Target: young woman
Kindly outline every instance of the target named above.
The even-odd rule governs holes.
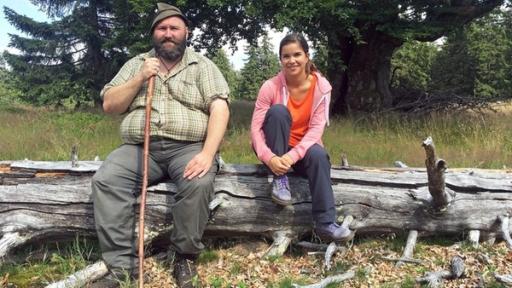
[[[292,200],[288,180],[286,174],[290,168],[300,175],[307,177],[312,199],[312,212],[316,234],[326,241],[345,241],[354,237],[351,231],[336,224],[336,213],[330,175],[331,164],[327,153],[323,146],[321,139],[325,127],[328,123],[328,119],[331,85],[316,69],[309,58],[309,47],[304,37],[300,34],[292,33],[283,38],[280,43],[279,54],[282,69],[279,74],[265,82],[260,89],[256,102],[251,125],[251,135],[253,147],[258,157],[274,174],[272,185],[272,200],[279,205],[290,205]]]

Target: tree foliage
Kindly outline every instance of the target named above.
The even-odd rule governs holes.
[[[512,46],[511,29],[512,12],[508,10],[498,10],[449,35],[441,53],[433,69],[433,77],[432,90],[445,91],[454,91],[459,94],[488,98],[507,97],[512,97],[512,81],[510,77],[512,73]]]
[[[236,0],[177,0],[175,4],[183,10],[191,21],[193,34],[190,41],[198,49],[206,49],[210,54],[226,43],[234,45],[238,39],[246,39],[253,45],[268,27],[280,29],[286,27],[293,31],[304,32],[315,44],[322,43],[327,49],[327,74],[333,85],[334,112],[342,113],[354,110],[373,110],[392,105],[392,95],[389,85],[391,74],[391,58],[395,50],[409,40],[432,41],[477,18],[481,17],[493,9],[503,4],[506,0],[457,0],[447,1],[407,0],[375,0],[359,1],[337,0],[308,1],[302,0],[264,0],[258,1]],[[24,52],[20,56],[10,55],[7,60],[21,80],[29,79],[42,88],[24,88],[29,99],[39,98],[46,91],[52,91],[60,98],[70,94],[97,99],[98,91],[128,57],[149,48],[148,30],[155,6],[154,1],[146,0],[74,0],[32,0],[51,16],[60,17],[52,23],[37,23],[9,9],[4,9],[8,20],[19,29],[28,33],[33,38],[12,37],[11,44]]]
[[[512,98],[512,87],[510,78],[512,63],[512,40],[510,32],[511,10],[504,10],[500,9],[467,25],[453,31],[444,40],[442,44],[435,45],[427,43],[407,42],[394,54],[392,61],[394,69],[393,83],[395,99],[401,109],[418,112],[418,108],[424,111],[431,109],[474,108],[478,109],[488,107],[488,102],[499,99]]]
[[[230,96],[233,100],[239,98],[238,91],[239,93],[238,89],[240,78],[239,72],[235,71],[233,66],[230,62],[225,52],[222,48],[218,48],[212,55],[207,55],[217,66],[222,73],[227,82],[230,89]]]
[[[66,101],[79,105],[86,101],[100,102],[99,92],[106,82],[111,79],[127,59],[150,48],[149,27],[154,15],[155,2],[147,0],[133,0],[129,1],[115,0],[100,1],[96,0],[33,0],[33,4],[37,5],[51,17],[55,17],[51,23],[39,22],[18,13],[8,7],[4,7],[4,13],[8,21],[19,30],[25,32],[29,37],[10,35],[10,46],[19,50],[20,54],[3,53],[15,76],[16,85],[22,90],[23,99],[29,102],[42,105],[53,104],[61,104]],[[211,53],[229,41],[233,44],[239,39],[244,38],[254,41],[264,30],[261,23],[250,17],[242,17],[243,11],[239,11],[240,3],[232,3],[226,6],[214,1],[178,1],[178,5],[185,11],[192,24],[191,31],[198,27],[190,42],[197,48],[206,48]]]
[[[436,44],[429,42],[421,42],[414,40],[406,43],[395,52],[391,61],[392,65],[392,71],[391,86],[396,87],[426,91],[431,83],[431,69],[433,61],[437,58],[439,48]]]
[[[126,54],[123,50],[126,46],[118,43],[131,43],[136,39],[128,40],[119,33],[120,29],[129,31],[136,21],[119,21],[122,17],[122,11],[126,11],[126,6],[123,1],[67,1],[35,0],[31,2],[40,6],[50,16],[59,17],[51,23],[35,21],[4,6],[4,12],[8,21],[17,28],[31,37],[24,37],[17,35],[10,35],[10,46],[20,50],[21,54],[4,53],[6,58],[14,73],[16,81],[22,92],[24,100],[38,104],[60,104],[64,101],[70,101],[77,105],[89,100],[100,101],[98,92],[105,83],[107,79],[112,77],[121,63],[127,60]],[[119,11],[117,17],[112,17],[114,11]]]
[[[15,102],[20,95],[19,91],[14,84],[12,77],[7,68],[5,59],[0,55],[0,107],[7,107],[14,102]]]
[[[333,85],[334,112],[345,113],[355,110],[366,110],[370,111],[390,106],[393,102],[393,96],[389,88],[392,55],[403,43],[411,40],[426,41],[433,41],[455,29],[485,14],[504,3],[499,0],[439,1],[413,0],[409,1],[387,0],[354,1],[338,0],[312,1],[298,0],[279,0],[275,1],[258,1],[253,4],[265,19],[270,19],[270,25],[277,28],[288,27],[292,30],[303,32],[316,42],[325,43],[328,49],[329,61],[328,75]]]
[[[248,58],[246,63],[241,71],[241,78],[239,86],[239,93],[242,98],[249,99],[256,99],[260,87],[264,82],[266,80],[277,74],[280,69],[279,62],[277,55],[273,52],[273,48],[267,36],[264,36],[259,46],[249,46],[247,50]]]

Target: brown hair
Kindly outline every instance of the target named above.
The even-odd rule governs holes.
[[[306,54],[307,54],[309,58],[309,46],[306,40],[302,34],[298,33],[291,33],[287,35],[280,41],[279,50],[279,57],[281,60],[281,54],[283,46],[293,43],[298,43]],[[306,74],[309,74],[313,72],[317,72],[318,70],[314,63],[313,63],[310,58],[307,64],[306,62]]]

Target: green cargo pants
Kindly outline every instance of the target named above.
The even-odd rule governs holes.
[[[134,230],[138,221],[135,216],[136,201],[141,191],[142,176],[143,146],[124,144],[110,154],[93,177],[92,182],[92,193],[94,208],[95,224],[103,259],[111,269],[122,269],[132,271],[138,267],[137,248],[137,235]],[[201,178],[189,180],[183,178],[184,169],[189,161],[202,150],[203,142],[196,143],[158,139],[152,139],[150,146],[148,181],[150,185],[168,177],[176,184],[178,190],[171,207],[174,227],[170,239],[173,247],[178,253],[187,254],[197,254],[204,248],[201,239],[208,220],[209,212],[208,205],[212,198],[214,178],[218,170],[218,161],[216,157],[209,172]]]

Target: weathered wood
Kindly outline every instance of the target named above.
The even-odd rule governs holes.
[[[471,230],[469,233],[468,240],[470,244],[471,244],[473,248],[478,248],[479,244],[480,235],[480,231],[478,230]]]
[[[406,242],[406,246],[405,246],[403,254],[401,258],[396,264],[395,266],[398,267],[402,266],[405,262],[412,263],[416,263],[417,261],[422,262],[418,260],[413,259],[412,255],[416,244],[418,235],[418,231],[414,230],[410,230],[412,231],[409,231],[408,236]],[[409,261],[411,260],[415,260],[413,262]]]
[[[504,171],[466,170],[446,171],[446,185],[457,193],[457,198],[452,201],[451,208],[440,215],[431,210],[431,196],[428,190],[428,180],[424,169],[413,168],[387,169],[364,168],[344,169],[331,170],[336,207],[339,215],[351,215],[354,219],[349,228],[360,234],[415,230],[425,234],[457,234],[479,229],[484,234],[502,234],[498,217],[505,212],[510,213],[512,208],[512,175]],[[78,167],[71,167],[70,161],[52,162],[20,161],[9,163],[0,173],[0,179],[9,179],[8,184],[0,180],[0,236],[10,233],[19,233],[20,237],[32,234],[30,242],[53,237],[74,237],[77,233],[95,235],[90,185],[92,173],[102,162],[78,161]],[[241,235],[261,235],[271,238],[277,231],[288,231],[293,240],[311,232],[312,225],[311,210],[311,200],[306,179],[291,175],[290,180],[293,197],[293,205],[282,207],[274,204],[269,197],[270,178],[264,165],[233,165],[225,164],[215,181],[215,193],[219,200],[206,231],[206,235],[226,236]],[[173,183],[162,183],[148,188],[147,211],[147,230],[154,235],[168,233],[171,222],[170,204],[176,189]],[[9,173],[21,171],[34,171],[34,178],[8,178]],[[13,227],[8,233],[3,227]]]
[[[497,281],[506,285],[509,287],[512,287],[512,274],[506,275],[502,275],[495,273],[494,272],[494,276]]]
[[[292,284],[292,287],[297,288],[324,288],[333,283],[339,283],[352,278],[355,277],[355,273],[353,267],[346,272],[342,274],[331,276],[328,277],[315,284],[305,285],[304,286],[296,284]]]
[[[349,167],[348,159],[346,154],[344,152],[341,157],[341,166],[344,167]]]
[[[501,215],[500,214],[499,219],[501,223],[501,230],[503,239],[505,240],[509,249],[512,249],[512,239],[510,235],[509,222],[509,215],[508,213],[505,215]]]
[[[430,287],[441,287],[444,279],[456,279],[461,277],[464,273],[465,269],[463,259],[458,256],[454,256],[450,262],[450,271],[446,270],[439,271],[433,272],[427,272],[424,277],[416,277],[416,282],[421,283],[426,283]]]
[[[400,168],[408,168],[408,166],[404,163],[401,161],[395,161],[394,164],[395,167]]]
[[[287,249],[294,237],[294,233],[291,231],[282,230],[284,231],[279,231],[275,232],[272,236],[273,241],[272,245],[268,248],[265,254],[266,257],[279,256],[283,255],[284,253]]]
[[[331,242],[328,246],[325,252],[324,259],[324,268],[325,266],[326,270],[330,270],[331,268],[331,261],[332,257],[337,250],[337,245],[335,242]]]
[[[445,188],[445,173],[447,166],[446,161],[442,159],[438,159],[435,152],[435,147],[432,138],[428,137],[422,144],[425,150],[427,157],[425,163],[427,168],[428,178],[428,185],[429,191],[432,197],[433,203],[433,207],[436,211],[441,212],[447,209],[447,205],[448,206],[451,199]]]
[[[405,263],[409,263],[421,265],[425,263],[424,261],[418,259],[406,258],[400,258],[386,257],[382,257],[380,258],[387,261],[391,261],[399,263],[402,265]],[[396,264],[395,266],[397,266]]]
[[[32,238],[32,235],[28,235],[20,236],[20,232],[16,232],[12,233],[4,233],[2,237],[0,239],[0,259],[6,256],[10,250],[14,248],[22,245],[26,243],[28,239]]]
[[[86,287],[85,284],[93,282],[105,276],[108,272],[108,268],[103,261],[99,261],[94,263],[79,271],[69,276],[65,279],[51,284],[46,286],[46,288],[73,288]]]

